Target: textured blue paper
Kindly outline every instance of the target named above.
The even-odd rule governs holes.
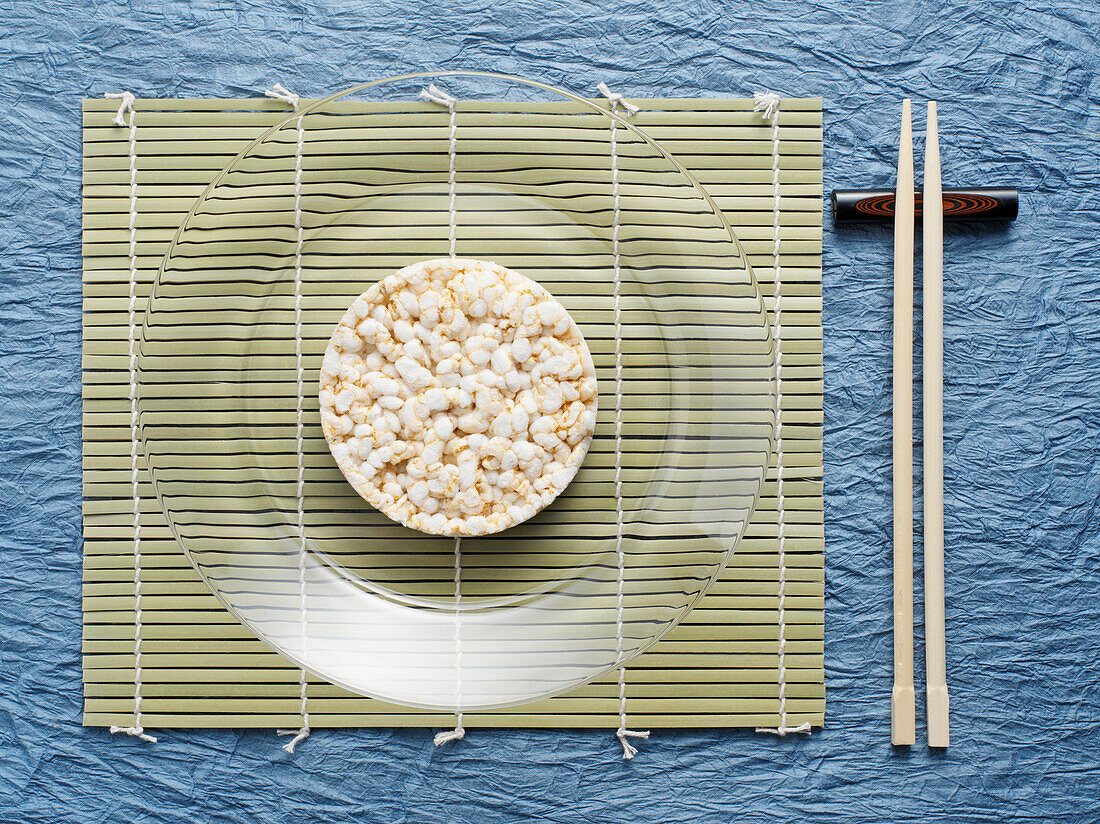
[[[1077,2],[865,4],[839,0],[721,4],[605,2],[465,2],[461,11],[412,2],[117,3],[0,1],[0,753],[0,820],[32,822],[636,821],[703,822],[1097,821],[1100,817],[1100,237],[1100,15]],[[954,746],[944,754],[893,752],[887,741],[890,670],[890,229],[825,230],[827,728],[810,739],[773,740],[746,732],[660,732],[627,764],[610,732],[476,732],[458,746],[436,751],[429,731],[319,731],[291,758],[269,732],[164,732],[155,746],[80,727],[80,98],[126,88],[141,96],[249,96],[279,81],[307,97],[392,73],[441,67],[509,71],[592,92],[598,79],[629,95],[738,96],[767,86],[790,95],[822,95],[826,110],[826,186],[889,186],[900,97],[939,99],[945,184],[1017,184],[1021,189],[1021,220],[1006,229],[948,229],[945,309],[945,428],[948,655]]]

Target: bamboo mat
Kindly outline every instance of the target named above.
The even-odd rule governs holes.
[[[116,104],[93,99],[84,103],[84,579],[83,606],[84,724],[129,724],[133,716],[134,598],[128,426],[118,423],[128,416],[125,313],[118,310],[128,293],[129,159],[124,131],[112,125]],[[786,535],[787,724],[823,723],[823,600],[821,278],[821,113],[819,100],[785,100],[780,114],[781,254],[784,306],[783,365]],[[142,467],[143,719],[146,727],[257,727],[298,726],[298,671],[241,627],[208,592],[172,537]],[[773,467],[751,525],[729,567],[695,611],[663,641],[629,665],[628,692],[631,724],[639,728],[773,726],[778,724],[777,522]],[[145,100],[138,102],[138,312],[172,235],[205,184],[249,141],[287,116],[286,106],[267,100]],[[634,101],[644,109],[633,119],[693,171],[726,212],[744,245],[771,308],[772,234],[771,132],[746,100],[661,100]],[[564,696],[513,709],[466,714],[465,726],[613,727],[618,725],[618,688],[613,675]],[[392,706],[313,680],[309,687],[311,726],[446,726],[454,716]]]

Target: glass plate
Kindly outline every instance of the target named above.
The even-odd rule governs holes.
[[[775,360],[764,305],[745,255],[714,202],[675,159],[629,122],[578,96],[536,82],[486,73],[457,72],[403,76],[363,85],[308,105],[252,142],[210,184],[179,229],[157,276],[145,316],[138,361],[140,434],[156,492],[174,534],[210,589],[246,627],[297,665],[349,690],[400,704],[448,710],[504,707],[560,694],[636,657],[676,625],[715,581],[747,526],[769,462],[775,421]],[[455,542],[402,528],[366,504],[341,476],[319,428],[317,374],[329,334],[350,303],[374,281],[411,262],[448,255],[448,112],[417,97],[430,81],[457,96],[457,255],[495,261],[539,281],[569,309],[591,347],[599,382],[599,420],[588,458],[564,494],[532,520],[493,536],[462,540],[460,599],[456,599]],[[304,130],[301,189],[302,239],[303,490],[299,531],[297,420],[295,163],[299,116]],[[612,231],[614,208],[609,148],[612,122],[618,143],[621,275],[621,471],[616,470],[616,320]]]

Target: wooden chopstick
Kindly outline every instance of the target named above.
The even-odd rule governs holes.
[[[913,592],[912,431],[913,397],[912,384],[913,338],[914,183],[911,116],[911,100],[905,99],[902,104],[894,230],[893,390],[893,552],[894,680],[891,701],[891,742],[895,745],[912,745],[915,741],[915,703],[913,673]]]
[[[923,313],[924,532],[925,601],[928,741],[930,747],[949,747],[948,693],[946,683],[943,506],[943,409],[942,405],[943,311],[943,227],[941,174],[936,103],[928,102],[923,195]]]

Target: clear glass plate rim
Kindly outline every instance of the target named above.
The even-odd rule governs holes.
[[[203,190],[177,228],[158,267],[143,316],[140,334],[137,341],[139,359],[157,290],[165,269],[187,227],[209,197],[236,165],[259,145],[292,122],[333,102],[374,87],[410,80],[450,77],[477,77],[510,82],[543,90],[580,104],[629,131],[653,149],[679,173],[706,204],[742,260],[746,275],[754,287],[762,316],[767,319],[767,309],[760,286],[746,252],[718,204],[698,180],[678,159],[644,131],[616,113],[566,89],[514,75],[476,70],[448,70],[410,73],[392,76],[352,86],[315,101],[293,112],[255,138],[227,163]],[[187,551],[172,519],[166,516],[169,529],[206,586],[233,616],[271,648],[298,667],[338,686],[362,695],[361,688],[315,671],[268,636],[256,630],[225,597]],[[741,529],[723,560],[677,621],[671,621],[653,636],[633,658],[650,649],[679,625],[709,591],[728,564],[733,550],[743,537],[758,503],[767,471],[764,466],[760,481]],[[629,662],[618,661],[574,684],[571,689],[590,683]],[[148,467],[149,448],[145,429],[139,417],[139,442]],[[162,513],[168,511],[155,478],[150,479]],[[775,343],[770,324],[765,323],[764,334],[774,357]],[[514,701],[484,708],[488,710],[517,706]],[[766,439],[774,451],[775,426]],[[435,707],[411,703],[407,706],[439,710]],[[137,401],[141,397],[139,376],[136,389]]]

